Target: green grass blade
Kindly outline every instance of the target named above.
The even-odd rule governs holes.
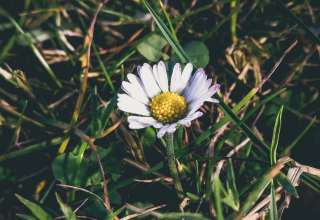
[[[60,207],[60,208],[64,215],[67,220],[77,220],[77,218],[75,214],[71,208],[63,202],[59,195],[56,193],[55,192],[56,198],[56,199]]]
[[[297,192],[296,188],[295,188],[290,180],[285,174],[281,173],[277,176],[277,178],[276,179],[279,184],[286,190],[286,192],[293,196],[297,198],[299,198],[298,192]]]
[[[37,219],[42,220],[52,220],[53,218],[40,206],[35,203],[32,202],[28,200],[17,194],[15,194],[15,195],[21,203],[23,203],[32,213]]]
[[[233,202],[235,211],[236,210],[238,210],[240,205],[239,199],[239,195],[236,184],[236,179],[233,166],[232,161],[231,159],[228,159],[227,170],[227,190],[229,189],[232,194]]]
[[[245,123],[241,121],[241,120],[233,111],[230,107],[226,105],[218,95],[216,95],[215,98],[217,98],[219,101],[219,105],[222,109],[231,119],[236,125],[240,127],[245,134],[250,138],[252,142],[261,147],[267,149],[268,147],[265,143],[256,136]],[[263,153],[264,154],[266,152],[261,151],[261,153]]]
[[[218,220],[222,220],[224,219],[223,215],[222,200],[221,195],[222,187],[221,182],[219,178],[220,177],[215,176],[213,180],[212,190],[213,192],[214,197],[214,201],[216,213],[216,219]]]
[[[158,14],[156,13],[148,2],[149,1],[143,0],[143,3],[154,19],[158,27],[173,49],[178,56],[182,63],[185,63],[190,60],[185,52],[179,43],[174,39],[176,39],[175,37],[170,31]]]
[[[173,220],[189,219],[196,220],[209,220],[208,218],[204,217],[200,214],[196,213],[184,212],[179,213],[178,212],[174,212],[170,213],[161,214],[158,219]]]
[[[270,147],[270,164],[273,165],[276,163],[277,159],[276,155],[279,141],[280,133],[281,129],[282,117],[284,107],[282,105],[281,107],[277,114],[276,119],[273,130],[272,141]]]
[[[270,192],[271,196],[270,213],[270,220],[276,220],[280,219],[278,217],[278,212],[276,200],[275,190],[273,180],[271,183],[271,188]]]

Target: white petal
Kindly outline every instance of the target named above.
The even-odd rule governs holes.
[[[216,92],[220,90],[220,85],[218,84],[216,84],[214,85],[202,92],[201,92],[199,96],[194,99],[195,100],[197,100],[202,99],[200,100],[211,102],[218,103],[220,102],[216,99],[211,98]]]
[[[187,84],[188,86],[189,79],[190,79],[193,68],[192,64],[190,63],[188,63],[184,68],[182,72],[180,85],[178,90],[175,92],[180,93],[186,88]]]
[[[149,117],[133,116],[129,116],[128,119],[129,124],[129,128],[134,129],[139,129],[147,127],[156,125],[157,124],[159,123],[154,119],[155,118]]]
[[[210,79],[207,80],[207,77],[203,69],[198,69],[194,76],[192,78],[190,83],[186,88],[184,92],[184,96],[186,97],[187,101],[188,102],[189,102],[196,99],[200,97],[208,91],[208,89],[211,84],[212,80]]]
[[[135,75],[130,73],[131,74],[127,74],[127,77],[130,83],[134,85],[135,89],[137,89],[139,94],[139,100],[143,100],[143,103],[148,104],[149,102],[149,100],[141,81],[138,76]]]
[[[196,100],[192,102],[188,105],[188,115],[192,114],[198,110],[203,105],[204,101],[202,100]]]
[[[175,122],[174,124],[166,125],[161,128],[160,129],[157,134],[158,139],[159,138],[161,138],[167,133],[174,133],[176,129],[177,124]]]
[[[208,94],[206,94],[210,97],[211,97],[220,90],[220,84],[215,84],[208,89]],[[215,99],[214,103],[216,101],[220,102],[219,101]]]
[[[160,93],[161,91],[153,75],[152,69],[150,65],[145,63],[140,69],[139,74],[147,95],[151,98]]]
[[[181,67],[179,63],[176,63],[174,66],[172,76],[171,75],[170,90],[172,92],[178,92],[180,90],[181,80]]]
[[[191,121],[192,121],[202,116],[203,114],[202,112],[198,111],[197,111],[183,119],[182,119],[177,123],[188,127],[191,125]]]
[[[155,77],[156,82],[160,88],[161,89],[158,75],[158,66],[157,65],[153,65],[152,71],[153,73],[154,79]]]
[[[134,99],[128,95],[126,94],[118,94],[118,102],[117,104],[119,109],[125,112],[131,113],[139,115],[150,116],[150,112],[147,106]]]
[[[211,98],[209,98],[205,101],[215,103],[219,103],[219,100],[215,99],[210,97]]]
[[[122,90],[126,92],[128,95],[142,103],[147,104],[149,103],[149,100],[143,89],[140,84],[136,83],[131,83],[124,81],[123,81],[121,85]]]
[[[184,92],[184,96],[186,97],[188,102],[193,99],[193,98],[197,96],[197,91],[203,87],[205,87],[205,82],[206,84],[207,77],[203,69],[198,69],[191,79],[189,84],[186,88]]]
[[[167,92],[168,90],[168,77],[165,64],[163,63],[165,62],[160,61],[157,66],[158,80],[159,85],[161,89],[163,92]]]
[[[168,125],[163,126],[162,129],[161,127],[157,133],[157,137],[160,138],[162,138],[166,132],[168,127],[170,126]]]

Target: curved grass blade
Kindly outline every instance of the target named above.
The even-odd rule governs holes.
[[[284,107],[282,105],[281,107],[277,114],[276,119],[273,130],[272,141],[270,147],[270,164],[273,165],[275,164],[277,160],[276,156],[279,140],[281,128],[282,118],[283,111]]]
[[[60,208],[64,215],[66,219],[71,220],[77,220],[77,218],[75,214],[71,208],[63,202],[59,195],[56,193],[55,193],[57,201],[60,207]]]
[[[222,201],[221,195],[222,187],[221,182],[219,178],[220,177],[215,176],[213,180],[212,189],[214,197],[214,201],[216,212],[216,219],[219,220],[224,220],[223,214]]]
[[[23,203],[32,213],[37,219],[42,220],[51,220],[53,219],[42,207],[37,204],[30,201],[17,194],[15,194],[15,195],[21,203]]]

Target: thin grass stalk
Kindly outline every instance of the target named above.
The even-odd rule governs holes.
[[[174,134],[167,134],[166,136],[167,142],[166,151],[167,149],[168,164],[171,175],[174,181],[174,186],[176,190],[178,197],[181,198],[183,197],[183,190],[179,175],[178,170],[176,165],[176,161],[174,149]]]

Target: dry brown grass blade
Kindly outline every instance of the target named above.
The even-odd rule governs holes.
[[[45,127],[46,126],[42,123],[37,121],[22,114],[16,111],[15,108],[5,101],[1,99],[0,100],[0,109],[2,109],[7,112],[22,119],[23,120],[31,123],[37,126],[41,127]]]
[[[110,127],[101,132],[101,133],[97,139],[99,138],[103,138],[107,136],[114,131],[120,126],[122,121],[120,119],[119,121],[115,123]]]
[[[302,173],[305,172],[313,175],[320,176],[320,169],[304,165],[301,164],[291,159],[291,163],[295,166],[292,168],[290,168],[287,175],[289,180],[292,182],[293,186],[298,186],[299,179]],[[257,204],[243,219],[246,220],[254,220],[261,219],[261,217],[266,215],[268,211],[268,210],[264,208],[266,207],[270,204],[271,200],[271,196],[269,195]],[[285,197],[282,205],[280,208],[280,213],[282,213],[285,208],[288,208],[291,200],[291,195],[285,193]],[[276,198],[277,202],[280,198],[281,194],[285,192],[282,187],[278,187],[276,190]]]
[[[84,100],[88,84],[88,75],[90,66],[91,50],[95,25],[97,17],[100,11],[104,5],[109,0],[103,0],[105,1],[99,3],[88,30],[88,32],[85,38],[83,47],[85,48],[86,52],[83,56],[80,57],[81,64],[83,69],[83,77],[78,98],[77,99],[75,109],[72,116],[71,126],[73,126],[78,119],[81,109],[82,104]]]
[[[165,207],[166,206],[165,204],[150,208],[151,209],[145,209],[139,208],[130,204],[126,204],[126,207],[132,211],[139,213],[140,216],[142,212],[143,213],[146,214],[146,212],[151,215],[155,217],[160,218],[161,214],[157,212],[154,211],[154,210]],[[121,220],[123,220],[122,218]]]

